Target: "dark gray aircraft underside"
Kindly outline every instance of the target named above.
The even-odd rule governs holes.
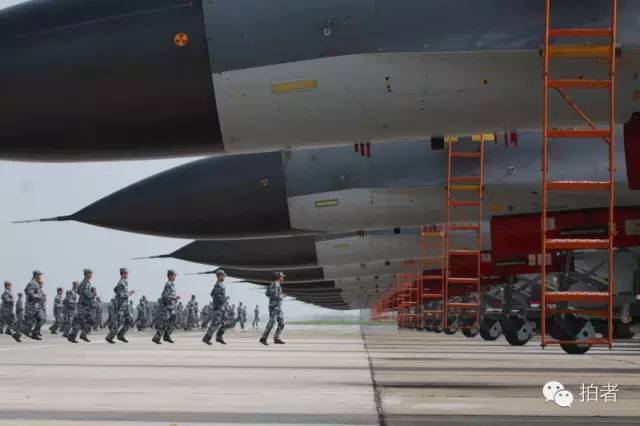
[[[0,87],[0,157],[8,159],[58,161],[169,157],[221,152],[234,153],[367,142],[377,142],[505,129],[532,129],[540,127],[541,60],[537,52],[542,43],[544,2],[528,0],[306,0],[220,0],[212,2],[197,0],[32,0],[0,11],[0,72],[4,77]],[[618,40],[623,51],[619,69],[619,123],[626,122],[638,107],[629,95],[638,88],[633,78],[640,70],[635,63],[640,43],[637,27],[640,5],[636,0],[620,0]],[[606,3],[598,0],[559,1],[553,23],[559,27],[605,26],[609,15]],[[567,126],[580,120],[569,114],[560,119]],[[597,62],[588,62],[587,67],[597,69]]]

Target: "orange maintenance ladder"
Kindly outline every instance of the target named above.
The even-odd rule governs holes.
[[[478,328],[480,323],[481,265],[482,236],[481,227],[483,216],[484,184],[484,142],[495,141],[495,134],[472,135],[471,139],[473,150],[456,150],[455,147],[470,142],[453,136],[445,139],[448,145],[448,167],[446,197],[445,247],[446,253],[446,268],[444,286],[444,327],[449,328],[449,314],[453,310],[462,317],[471,315],[475,316],[475,322],[470,326],[465,326],[460,328]],[[452,266],[456,264],[455,259],[460,257],[471,258],[473,263],[472,273],[463,275],[453,275]],[[466,235],[473,235],[472,242],[464,247],[456,246],[456,236]],[[475,292],[475,300],[451,301],[452,294],[463,294],[466,300]],[[475,174],[469,175],[468,169],[476,170]],[[459,175],[460,167],[465,171],[465,175]],[[455,286],[463,291],[452,291]],[[461,214],[466,210],[468,214]]]
[[[578,28],[556,29],[551,28],[552,8],[552,0],[546,0],[546,11],[544,45],[544,74],[542,180],[542,207],[541,222],[542,234],[541,249],[542,253],[541,270],[542,275],[541,296],[541,327],[542,347],[552,344],[569,345],[612,345],[613,329],[613,307],[615,286],[614,279],[614,258],[613,241],[616,231],[614,218],[615,198],[614,190],[615,118],[616,38],[617,26],[617,0],[611,0],[611,23],[609,28]],[[597,239],[589,238],[553,239],[547,237],[548,223],[549,194],[555,191],[599,191],[608,193],[609,207],[609,222],[607,238]],[[583,250],[596,249],[608,250],[608,292],[586,292],[550,291],[546,289],[547,279],[546,261],[548,252]],[[549,166],[549,144],[551,138],[596,139],[603,139],[608,146],[609,168],[609,176],[607,181],[555,181],[550,179]],[[576,314],[594,314],[593,310],[569,310],[551,309],[547,305],[570,302],[607,304],[607,310],[600,312],[600,317],[606,317],[608,322],[608,333],[606,337],[586,340],[549,340],[546,335],[546,321],[550,314],[558,314],[568,312]],[[609,64],[609,74],[607,79],[597,80],[580,78],[576,79],[555,79],[550,75],[551,61],[556,58],[570,58],[582,60],[593,58],[607,59]],[[566,89],[579,90],[606,90],[609,116],[607,127],[598,126],[566,93]],[[563,129],[549,128],[550,112],[549,97],[551,91],[555,91],[586,123],[587,128],[579,129]],[[569,44],[556,42],[563,39],[596,40],[607,40],[606,44]]]
[[[425,226],[421,228],[421,237],[420,241],[421,251],[421,255],[417,262],[417,269],[419,300],[421,311],[420,323],[424,328],[426,318],[435,318],[441,325],[444,329],[444,312],[446,295],[444,281],[445,283],[446,258],[445,231],[434,227],[427,227]],[[424,304],[431,302],[441,302],[438,306],[425,309]]]
[[[400,272],[396,274],[396,287],[398,318],[398,326],[401,328],[410,328],[415,327],[418,319],[417,307],[418,303],[418,295],[417,282],[414,272]],[[413,261],[403,262],[404,267],[408,268],[413,266]]]

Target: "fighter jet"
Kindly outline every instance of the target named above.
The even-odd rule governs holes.
[[[326,265],[321,267],[311,268],[279,268],[278,270],[286,274],[286,283],[305,283],[317,281],[332,280],[347,277],[367,277],[394,274],[401,271],[405,268],[402,261],[390,261],[381,261],[351,264],[333,265]],[[274,270],[266,269],[241,269],[226,267],[224,269],[228,276],[249,281],[268,282],[273,279]],[[202,272],[193,275],[212,275],[216,273],[218,269],[210,271]]]
[[[236,153],[435,138],[491,131],[541,128],[542,62],[540,53],[544,30],[544,2],[527,0],[349,0],[242,0],[139,0],[135,1],[31,0],[0,11],[0,72],[4,77],[0,92],[0,156],[5,159],[59,161],[165,157],[221,152]],[[617,124],[625,123],[637,109],[637,76],[640,71],[640,35],[637,30],[640,5],[636,0],[619,0]],[[610,17],[607,1],[557,2],[553,24],[560,28],[608,27]],[[606,68],[606,62],[597,58],[563,65],[562,73],[577,78]],[[552,126],[567,128],[581,124],[581,119],[568,110],[560,110]],[[596,93],[575,97],[581,104],[596,105]],[[593,118],[597,123],[606,117],[605,108],[595,108]]]
[[[347,147],[205,158],[168,170],[119,190],[72,214],[43,220],[62,221],[71,220],[114,229],[170,237],[201,239],[223,239],[307,235],[412,226],[439,223],[444,217],[447,156],[444,146],[418,141],[380,144],[373,158],[364,157]],[[485,195],[487,216],[538,212],[540,208],[540,133],[531,132],[522,134],[511,133],[497,136],[496,143],[485,143]],[[553,147],[550,156],[552,169],[562,171],[553,178],[570,180],[583,175],[582,169],[587,169],[594,179],[608,180],[608,163],[604,145],[599,141],[580,140],[581,149],[576,149],[573,140]],[[629,165],[640,159],[640,153],[634,150],[638,118],[634,125],[618,131],[616,174],[616,201],[618,206],[639,205],[640,199],[632,189],[640,187],[640,176]],[[608,198],[584,193],[569,192],[562,195],[552,207],[556,211],[608,205]],[[477,175],[477,162],[461,166],[459,173],[471,176]],[[179,208],[166,209],[167,199]]]
[[[220,240],[198,240],[188,244],[170,254],[149,257],[145,259],[162,258],[172,258],[197,263],[219,266],[225,268],[264,270],[281,270],[282,268],[313,269],[324,266],[346,265],[373,262],[400,261],[421,256],[419,229],[409,228],[405,229],[372,231],[363,236],[352,234],[264,238],[260,239]]]

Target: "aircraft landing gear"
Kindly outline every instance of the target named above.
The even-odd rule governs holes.
[[[571,315],[566,315],[554,317],[551,329],[551,336],[556,339],[561,340],[587,340],[596,338],[596,331],[593,323],[589,320]],[[592,345],[590,344],[561,344],[562,349],[568,354],[579,355],[588,352]]]
[[[624,323],[621,321],[617,321],[614,325],[614,337],[617,339],[630,339],[634,337],[634,333],[631,328],[631,324]]]
[[[482,338],[487,341],[494,341],[498,339],[502,333],[502,327],[499,321],[494,319],[484,317],[486,318],[482,318],[479,332]]]
[[[526,319],[512,315],[505,318],[501,321],[502,330],[508,343],[513,346],[522,346],[528,343],[533,335],[535,326],[534,324]]]
[[[476,337],[480,332],[479,328],[475,327],[470,327],[472,328],[463,328],[462,332],[465,337],[472,338]]]

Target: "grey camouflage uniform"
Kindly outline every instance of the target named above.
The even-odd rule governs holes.
[[[252,328],[256,328],[257,329],[259,325],[259,309],[257,305],[256,308],[254,310],[254,317],[252,323]]]
[[[70,332],[76,312],[77,304],[77,298],[76,294],[74,290],[67,290],[63,302],[63,322],[61,330],[64,337],[68,337],[68,333]]]
[[[221,339],[225,331],[225,321],[226,313],[225,313],[227,297],[226,296],[226,290],[223,282],[217,281],[211,292],[212,301],[209,316],[210,323],[204,338],[203,340],[211,342],[210,341],[217,329],[216,337]]]
[[[18,293],[18,298],[15,303],[15,306],[16,324],[20,331],[21,330],[23,329],[24,319],[24,308],[23,297],[22,293]]]
[[[158,306],[158,319],[156,323],[156,334],[155,338],[160,338],[160,336],[164,336],[165,340],[169,339],[175,327],[176,319],[176,306],[177,298],[175,286],[175,283],[171,281],[167,281],[163,290]]]
[[[86,338],[90,332],[94,321],[95,303],[95,298],[91,290],[91,284],[90,280],[85,278],[79,285],[78,290],[79,300],[78,298],[77,310],[69,337],[70,340],[75,340],[79,332],[81,332],[81,338]]]
[[[263,339],[267,339],[275,323],[277,323],[277,327],[274,335],[274,339],[278,339],[285,325],[282,309],[282,303],[283,297],[281,285],[274,281],[267,289],[265,293],[269,300],[269,320],[265,328],[263,335]]]
[[[0,309],[0,321],[6,329],[6,334],[12,334],[16,340],[19,340],[20,333],[14,312],[14,298],[12,293],[10,289],[6,288],[5,289],[1,297],[2,303]]]
[[[39,336],[41,335],[41,328],[44,323],[44,318],[41,306],[41,302],[44,298],[41,288],[34,278],[27,285],[24,292],[26,298],[24,318],[24,326],[23,330],[24,334],[30,337]]]
[[[113,290],[115,294],[114,299],[112,318],[109,325],[110,330],[107,338],[112,339],[117,335],[120,340],[124,339],[127,332],[133,323],[133,315],[130,308],[128,282],[124,279],[121,278]]]
[[[50,328],[51,334],[56,334],[58,329],[62,328],[64,322],[63,311],[64,307],[63,306],[63,297],[61,293],[56,293],[56,295],[53,302],[53,306],[54,322]]]

